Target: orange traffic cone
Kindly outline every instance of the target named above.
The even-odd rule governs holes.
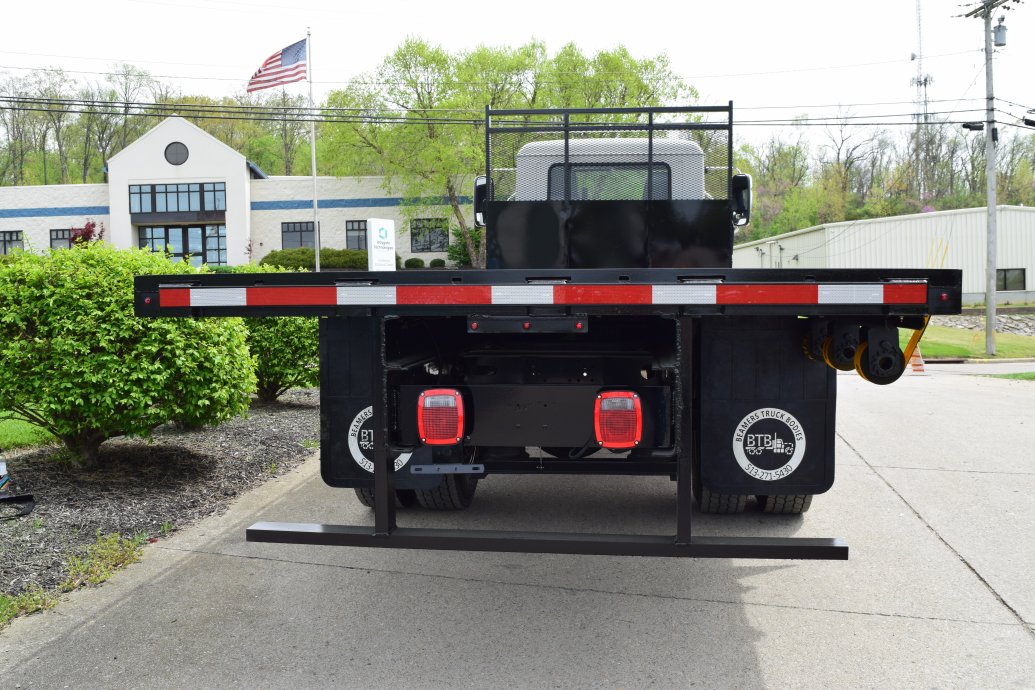
[[[910,364],[913,374],[919,374],[926,375],[924,364],[924,362],[918,344],[914,349],[911,355],[909,364]]]

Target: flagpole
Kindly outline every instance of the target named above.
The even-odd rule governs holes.
[[[311,168],[313,187],[313,201],[314,235],[315,247],[314,251],[315,259],[315,271],[320,273],[320,231],[318,211],[318,202],[316,160],[315,119],[315,106],[313,96],[313,91],[311,47],[311,31],[307,26],[307,39],[306,43],[307,55],[307,68],[309,87]]]

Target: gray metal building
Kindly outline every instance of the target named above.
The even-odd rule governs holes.
[[[963,270],[964,304],[984,302],[986,247],[987,211],[983,207],[825,224],[734,246],[733,268],[954,268]],[[1000,205],[997,209],[997,303],[1035,302],[1035,208]]]

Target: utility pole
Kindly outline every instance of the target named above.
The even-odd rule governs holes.
[[[979,18],[983,19],[986,81],[986,120],[985,124],[986,146],[987,219],[986,266],[986,354],[993,357],[996,353],[995,333],[996,323],[997,252],[996,203],[997,186],[996,173],[996,150],[997,132],[995,126],[995,114],[992,59],[993,55],[993,31],[991,22],[993,12],[1000,7],[1014,0],[984,0],[962,16],[970,18]],[[995,45],[999,47],[1005,46],[1005,38],[1006,28],[1001,17],[995,32]]]
[[[992,63],[993,53],[991,30],[991,7],[984,14],[986,93],[986,152],[987,220],[986,275],[986,354],[993,357],[996,353],[995,331],[996,327],[997,245],[996,206],[997,200],[996,152],[997,132],[995,128],[995,112]]]

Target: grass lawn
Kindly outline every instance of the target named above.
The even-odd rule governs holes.
[[[991,377],[1009,379],[1020,380],[1035,381],[1035,372],[1023,372],[1021,373],[990,375]]]
[[[40,445],[53,441],[53,437],[46,431],[36,426],[23,421],[15,420],[2,420],[0,424],[0,451],[20,447]]]
[[[977,331],[932,325],[928,327],[920,344],[921,353],[925,359],[934,358],[985,358],[985,334],[983,330]],[[999,332],[996,337],[996,350],[998,358],[1020,358],[1035,357],[1035,337],[1023,336]],[[905,346],[912,331],[900,330],[902,347]]]

